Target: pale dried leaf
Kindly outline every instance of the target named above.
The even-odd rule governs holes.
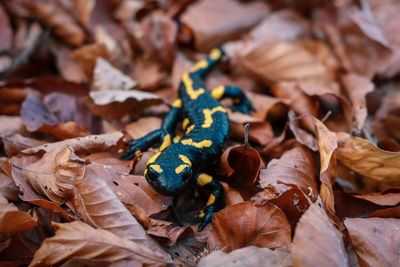
[[[128,90],[136,86],[136,82],[134,81],[128,76],[124,74],[119,70],[115,68],[107,61],[99,57],[97,58],[93,73],[93,86],[97,91],[110,90]]]
[[[304,214],[300,219],[295,232],[292,249],[293,265],[296,266],[348,266],[348,261],[347,254],[344,245],[342,234],[335,227],[322,207],[321,201],[317,200]]]
[[[77,221],[70,223],[52,223],[57,233],[53,237],[45,239],[35,254],[30,266],[48,266],[60,264],[75,257],[82,257],[88,259],[92,259],[105,260],[109,262],[115,262],[123,260],[134,260],[144,265],[153,266],[164,266],[165,262],[162,255],[151,250],[144,246],[129,240],[121,238],[111,232],[99,229],[95,229],[84,223]]]

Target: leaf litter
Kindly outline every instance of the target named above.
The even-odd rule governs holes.
[[[21,1],[2,1],[0,5],[0,162],[0,263],[35,266],[76,265],[197,266],[322,266],[393,266],[399,263],[400,177],[400,108],[398,79],[400,64],[398,1],[270,1],[208,0],[186,1],[25,0]],[[142,153],[131,161],[120,160],[125,142],[139,138],[160,127],[162,119],[177,96],[177,89],[182,73],[212,48],[220,45],[226,52],[223,62],[204,80],[210,89],[222,84],[241,87],[257,110],[247,115],[229,111],[230,135],[223,154],[210,170],[218,177],[224,188],[224,207],[215,214],[211,224],[200,233],[190,223],[206,201],[206,192],[191,187],[175,198],[161,195],[149,185],[143,175],[145,163],[158,149]],[[223,104],[229,108],[233,102],[223,100]],[[177,135],[183,135],[178,122]]]

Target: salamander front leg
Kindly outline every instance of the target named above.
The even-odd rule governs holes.
[[[208,223],[211,222],[213,214],[221,208],[223,203],[223,195],[224,193],[222,185],[218,182],[211,176],[204,173],[202,173],[195,176],[197,185],[211,191],[211,193],[205,206],[198,215],[193,221],[194,224],[200,222],[201,223],[198,229],[199,232],[203,230]]]
[[[165,117],[162,124],[161,129],[156,130],[149,133],[145,136],[141,138],[125,143],[126,146],[131,146],[128,150],[121,155],[121,158],[129,160],[134,158],[134,157],[142,152],[147,150],[151,147],[155,146],[155,147],[159,146],[160,152],[170,145],[171,145],[174,130],[178,119],[182,104],[181,100],[177,99],[172,105],[172,107],[168,114]]]
[[[211,92],[211,93],[214,98],[218,100],[225,98],[232,98],[234,103],[232,107],[233,112],[234,111],[238,111],[245,114],[249,114],[250,111],[255,111],[255,109],[247,97],[240,88],[239,88],[235,86],[220,86],[216,88]]]

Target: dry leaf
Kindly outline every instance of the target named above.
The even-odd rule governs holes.
[[[238,249],[237,249],[229,253],[226,253],[220,250],[213,251],[212,253],[206,256],[201,258],[198,264],[199,267],[216,267],[220,266],[241,267],[260,267],[269,266],[288,267],[292,266],[292,262],[291,255],[286,252],[275,250],[274,251],[268,248],[261,248],[253,246],[250,246]]]
[[[0,115],[0,135],[5,136],[10,136],[14,134],[21,133],[25,132],[24,126],[20,117],[14,116],[10,116]]]
[[[27,154],[35,154],[39,152],[48,152],[56,150],[68,145],[73,149],[76,154],[85,153],[94,150],[112,150],[118,146],[124,136],[123,132],[115,132],[113,133],[104,134],[98,135],[91,135],[83,137],[74,138],[52,143],[50,143],[27,149],[23,150],[22,153]]]
[[[197,50],[205,52],[230,39],[235,38],[255,25],[262,20],[268,12],[268,7],[262,3],[257,3],[243,4],[237,1],[224,0],[216,1],[208,0],[196,3],[190,6],[181,17],[181,21],[193,31],[195,40],[195,45]]]
[[[225,252],[229,252],[233,250],[252,245],[260,247],[275,248],[283,247],[289,244],[291,240],[290,226],[283,212],[274,205],[269,203],[260,207],[256,207],[253,202],[247,201],[227,207],[220,211],[214,214],[212,222],[212,235],[209,240],[208,245],[212,250],[218,247]]]
[[[73,0],[72,2],[74,10],[78,19],[82,25],[88,26],[86,25],[88,25],[91,13],[95,5],[96,1],[97,0]]]
[[[1,5],[0,8],[0,32],[2,36],[1,40],[0,41],[0,52],[6,51],[11,49],[12,45],[12,39],[13,33],[12,26],[11,28],[9,17]]]
[[[361,130],[367,117],[366,95],[374,90],[374,84],[368,79],[359,75],[350,73],[342,76],[342,81],[349,95],[351,101],[353,105],[353,110],[354,122],[356,129]]]
[[[301,189],[305,195],[309,197],[314,202],[318,195],[318,189],[316,181],[317,173],[315,166],[316,165],[314,156],[308,149],[301,147],[296,147],[284,153],[281,158],[270,161],[266,169],[261,170],[260,177],[260,185],[264,188],[280,184],[295,185]],[[281,194],[284,193],[277,191]]]
[[[91,44],[83,46],[73,51],[70,55],[70,57],[79,63],[82,70],[85,75],[87,80],[91,80],[93,76],[93,73],[97,58],[101,57],[102,58],[106,59],[109,57],[109,53],[107,47],[104,43],[94,43],[96,44]]]
[[[52,28],[55,34],[71,45],[76,46],[80,46],[84,43],[85,34],[81,28],[68,13],[66,10],[65,10],[54,1],[45,0],[37,1],[30,1],[25,2],[25,7],[37,18],[43,22],[46,25]]]
[[[241,57],[240,62],[246,70],[262,82],[271,85],[272,83],[287,80],[304,80],[322,83],[331,80],[331,75],[327,67],[312,54],[299,44],[266,42],[259,45],[245,55]]]
[[[133,24],[130,30],[133,37],[142,50],[146,52],[149,56],[158,61],[166,67],[171,67],[175,57],[176,44],[176,40],[178,29],[177,23],[162,12],[153,12],[141,20],[139,24]]]
[[[335,227],[322,207],[322,202],[319,200],[313,203],[300,219],[296,229],[293,241],[292,251],[293,265],[296,266],[348,266],[348,259],[342,235]]]
[[[369,218],[365,219],[359,218],[354,218],[352,219],[346,219],[344,223],[349,232],[351,240],[355,249],[361,266],[397,266],[400,261],[400,256],[398,252],[400,248],[400,219],[386,218]]]
[[[97,58],[93,73],[93,82],[92,86],[93,86],[95,90],[99,91],[110,90],[118,90],[118,91],[131,89],[136,86],[136,82],[134,81],[128,76],[124,74],[119,70],[113,67],[110,63],[103,59],[99,57]]]
[[[178,239],[185,234],[188,234],[193,233],[193,229],[188,226],[177,226],[170,222],[160,221],[162,220],[156,220],[152,219],[151,222],[151,226],[147,231],[148,234],[153,236],[159,238],[167,239],[168,246],[172,246],[175,245]]]
[[[68,146],[64,146],[63,148],[46,153],[41,159],[33,163],[24,165],[20,163],[16,162],[12,164],[14,178],[18,186],[23,186],[26,182],[35,191],[41,195],[58,204],[63,204],[68,198],[72,197],[73,191],[72,192],[71,181],[75,179],[82,179],[85,172],[84,161],[78,158],[73,152],[72,148]]]
[[[352,170],[357,172],[365,176],[381,181],[399,181],[400,179],[399,173],[400,169],[398,163],[400,159],[400,153],[381,150],[368,140],[356,137],[341,140],[340,145],[336,152],[337,159],[346,166]]]
[[[151,93],[135,90],[131,90],[127,91],[123,90],[109,90],[105,91],[90,91],[90,97],[93,102],[92,109],[93,113],[105,117],[117,118],[127,114],[132,113],[143,111],[143,109],[149,106],[154,105],[160,104],[164,101],[156,95]]]
[[[109,263],[115,263],[122,260],[127,260],[129,264],[155,266],[165,266],[165,261],[162,255],[132,241],[121,238],[114,234],[104,230],[99,229],[95,229],[84,223],[78,221],[70,223],[52,223],[56,231],[55,236],[48,238],[42,243],[40,248],[35,254],[30,266],[57,265],[78,256],[87,259],[92,259],[103,260]]]
[[[150,132],[161,128],[162,119],[158,117],[143,117],[138,120],[128,125],[127,124],[126,130],[132,137],[133,139],[137,139],[144,136]]]
[[[14,204],[10,203],[2,196],[0,196],[0,233],[4,234],[22,232],[30,229],[37,226],[36,221],[27,213],[17,209],[17,208]]]
[[[1,141],[2,141],[4,146],[4,150],[6,153],[8,157],[14,156],[15,155],[21,153],[21,150],[38,146],[43,144],[47,142],[31,138],[25,137],[19,134],[15,134],[9,137],[5,136],[1,137]]]

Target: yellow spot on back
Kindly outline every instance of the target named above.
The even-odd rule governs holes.
[[[202,187],[203,186],[211,182],[213,178],[211,177],[213,176],[211,176],[203,173],[199,175],[197,179],[197,185]]]
[[[180,174],[184,169],[188,167],[189,169],[189,165],[187,164],[183,164],[179,165],[176,169],[175,167],[175,172],[178,174]]]
[[[181,99],[177,99],[172,103],[172,107],[181,108],[182,106],[182,100]]]
[[[213,90],[212,90],[211,94],[213,97],[213,98],[218,100],[222,98],[224,94],[225,88],[225,87],[221,85],[221,86],[218,87]]]
[[[161,153],[162,152],[158,152],[152,156],[148,161],[146,165],[149,165],[155,162],[155,161],[159,156]]]
[[[186,91],[189,96],[192,100],[196,100],[197,99],[199,95],[203,94],[206,91],[202,88],[197,89],[199,90],[194,90],[193,86],[193,82],[189,76],[189,72],[185,72],[182,77],[182,82],[184,83]]]
[[[195,125],[193,124],[191,125],[187,128],[187,129],[185,133],[186,134],[190,133],[193,129]]]
[[[202,126],[204,128],[208,128],[212,125],[213,121],[212,116],[214,113],[219,111],[222,112],[226,112],[226,109],[224,107],[220,106],[216,107],[211,110],[209,109],[205,109],[203,110],[204,116],[204,122]]]
[[[215,202],[215,198],[214,194],[210,194],[209,198],[206,204],[206,206],[210,206],[211,205]]]
[[[168,133],[164,138],[163,142],[160,147],[160,151],[162,151],[166,148],[171,145],[171,137]]]
[[[209,56],[210,58],[214,60],[218,60],[221,56],[221,51],[219,49],[215,48],[211,50]]]
[[[186,128],[190,121],[188,118],[185,118],[182,122],[182,129],[186,129]]]
[[[135,156],[139,155],[141,152],[142,151],[138,150],[135,152]]]
[[[208,67],[208,63],[207,60],[203,59],[203,60],[198,61],[194,66],[189,69],[190,72],[195,72],[201,69],[207,68]]]
[[[179,157],[183,162],[190,166],[192,166],[192,163],[187,156],[180,154]]]
[[[204,140],[200,142],[193,142],[193,140],[191,139],[185,139],[180,142],[184,145],[188,145],[193,146],[197,148],[210,147],[212,144],[213,143],[209,140]]]
[[[163,169],[159,166],[161,165],[153,164],[148,167],[151,168],[155,171],[159,173],[162,173],[163,171]]]
[[[200,216],[200,218],[205,216],[205,214],[203,210],[201,210],[198,216],[199,218]]]

